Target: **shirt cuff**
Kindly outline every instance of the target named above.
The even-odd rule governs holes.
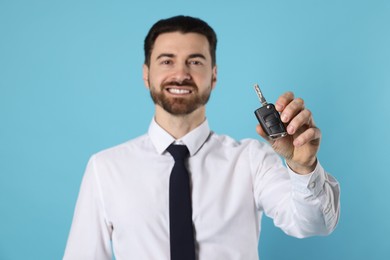
[[[323,186],[325,182],[325,172],[323,168],[320,164],[318,160],[317,159],[317,164],[313,172],[310,173],[305,175],[301,175],[294,172],[286,163],[292,185],[293,190],[304,194],[310,194],[315,196],[316,197],[322,190]]]

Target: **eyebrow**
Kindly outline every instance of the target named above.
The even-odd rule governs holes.
[[[200,58],[206,60],[206,58],[203,54],[197,53],[189,55],[189,58]]]
[[[200,58],[206,60],[206,58],[203,54],[199,53],[193,53],[195,54],[191,54],[187,57],[190,58]],[[156,59],[156,60],[160,60],[159,59],[164,57],[173,58],[175,57],[175,55],[170,53],[163,53],[159,55]]]
[[[167,53],[163,53],[159,55],[156,59],[157,60],[164,57],[172,58],[176,55]]]

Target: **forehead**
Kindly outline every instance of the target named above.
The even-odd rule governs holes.
[[[209,44],[207,39],[204,35],[196,33],[189,33],[173,32],[161,34],[156,38],[151,55],[152,57],[157,56],[162,53],[168,53],[178,55],[182,54],[187,55],[195,53],[200,53],[206,56],[206,57],[210,57],[210,51]]]

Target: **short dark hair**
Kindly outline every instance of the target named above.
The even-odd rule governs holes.
[[[150,64],[151,53],[154,46],[155,41],[160,34],[172,32],[191,33],[198,33],[206,37],[209,43],[210,51],[213,67],[216,63],[216,52],[217,38],[216,34],[212,28],[208,24],[202,20],[198,18],[187,16],[180,15],[165,19],[160,20],[153,25],[149,31],[145,39],[144,44],[145,60],[144,62],[148,67]]]

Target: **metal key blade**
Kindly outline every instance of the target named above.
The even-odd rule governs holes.
[[[254,87],[260,101],[263,106],[264,106],[268,104],[261,91],[258,84],[255,84]]]

